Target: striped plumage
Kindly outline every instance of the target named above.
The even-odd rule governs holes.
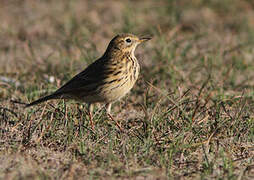
[[[140,67],[138,62],[134,54],[135,49],[138,44],[145,41],[149,40],[151,38],[138,38],[137,36],[130,34],[121,34],[123,35],[118,35],[112,39],[102,57],[97,60],[93,63],[88,66],[85,70],[78,74],[51,95],[42,98],[27,105],[27,107],[43,102],[50,99],[74,99],[91,104],[99,102],[100,103],[105,103],[109,114],[110,112],[111,103],[117,100],[122,97],[127,93],[128,93],[135,83],[138,77],[140,71]]]

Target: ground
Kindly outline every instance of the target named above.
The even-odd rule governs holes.
[[[0,8],[0,150],[0,179],[150,179],[254,179],[254,173],[254,53],[254,4],[252,0],[145,0],[120,1],[112,0],[102,1],[96,0],[90,1],[78,0],[12,1],[2,0]],[[138,35],[151,35],[154,39],[138,47],[136,55],[141,65],[141,74],[137,83],[128,95],[114,104],[112,110],[114,118],[125,131],[120,131],[116,124],[107,117],[99,104],[95,110],[95,130],[92,130],[87,118],[86,105],[75,101],[53,100],[24,110],[23,105],[11,101],[30,102],[55,90],[97,58],[101,56],[110,40],[117,34],[126,32]]]

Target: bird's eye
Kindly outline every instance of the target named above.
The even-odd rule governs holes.
[[[131,40],[132,39],[128,38],[125,40],[127,43],[131,43]]]

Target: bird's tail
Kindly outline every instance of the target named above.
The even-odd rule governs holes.
[[[53,94],[46,96],[37,100],[32,102],[33,103],[27,104],[26,104],[25,108],[35,105],[48,100],[53,99],[55,99],[59,96],[56,94]]]

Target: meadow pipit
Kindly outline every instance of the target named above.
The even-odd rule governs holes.
[[[52,99],[73,99],[84,102],[88,103],[89,114],[92,127],[93,127],[92,114],[93,107],[92,103],[102,103],[106,104],[106,110],[110,117],[111,104],[122,97],[131,90],[137,79],[140,71],[140,67],[137,59],[134,54],[135,49],[137,45],[141,43],[151,39],[150,37],[140,38],[134,35],[130,34],[122,34],[114,37],[110,42],[103,56],[88,66],[85,70],[78,74],[60,88],[50,95],[39,99],[31,103],[26,105],[26,107],[32,106],[45,101]]]

